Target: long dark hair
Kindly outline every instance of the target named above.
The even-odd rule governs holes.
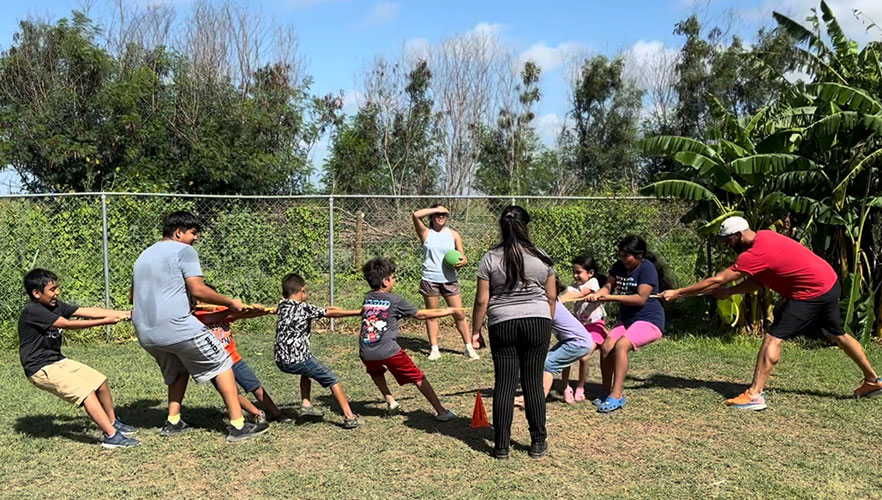
[[[660,291],[673,288],[673,281],[666,267],[653,253],[648,250],[645,240],[640,235],[628,235],[618,243],[618,250],[634,256],[635,258],[647,260],[653,264],[656,268],[659,280],[658,286]]]
[[[530,242],[527,225],[530,221],[530,216],[521,206],[509,205],[503,209],[499,220],[501,243],[494,248],[503,248],[503,260],[506,275],[505,290],[513,290],[518,284],[526,281],[523,253],[528,253],[539,259],[548,266],[553,266],[553,261]]]

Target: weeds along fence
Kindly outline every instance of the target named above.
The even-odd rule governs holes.
[[[127,309],[133,263],[141,251],[160,239],[162,219],[169,211],[188,210],[200,217],[204,228],[196,244],[206,281],[222,292],[248,302],[275,303],[280,297],[281,276],[296,271],[305,277],[310,302],[358,308],[367,287],[359,272],[362,264],[376,255],[392,258],[398,266],[396,291],[415,304],[421,304],[418,288],[421,272],[421,250],[411,219],[412,210],[440,203],[452,211],[448,225],[461,233],[469,263],[459,274],[465,305],[470,305],[475,293],[475,269],[482,253],[498,241],[497,217],[504,206],[513,202],[526,208],[531,215],[531,238],[554,259],[558,273],[567,282],[571,282],[570,258],[587,251],[606,269],[615,260],[615,243],[629,232],[644,235],[653,251],[662,258],[679,283],[708,272],[708,250],[694,228],[679,221],[692,206],[680,202],[639,197],[618,198],[484,197],[293,196],[285,197],[211,196],[124,193],[80,193],[0,196],[0,346],[8,348],[17,344],[17,319],[26,300],[21,277],[34,266],[50,269],[60,276],[61,299],[81,305]],[[85,340],[106,336],[109,341],[132,337],[131,325],[124,324],[105,329],[68,332],[66,338]]]

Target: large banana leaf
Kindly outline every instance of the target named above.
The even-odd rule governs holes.
[[[826,24],[828,34],[835,50],[834,55],[839,61],[840,64],[852,62],[858,53],[858,48],[857,43],[851,40],[846,37],[831,9],[829,7],[826,2],[822,0],[820,6],[822,14],[822,18]]]
[[[788,154],[758,154],[733,161],[729,164],[732,171],[752,183],[757,183],[767,176],[773,176],[787,172],[800,171],[815,171],[820,170],[819,166],[810,160],[801,156]]]
[[[734,179],[725,166],[712,159],[700,154],[687,151],[683,151],[674,155],[674,159],[683,165],[695,168],[698,172],[698,178],[703,179],[711,179],[715,188],[721,189],[731,193],[740,195],[744,193],[744,188]]]
[[[673,155],[674,160],[683,165],[692,167],[696,169],[700,172],[707,172],[715,167],[719,167],[719,163],[716,161],[704,155],[690,151],[681,151]]]
[[[744,213],[741,211],[727,211],[702,226],[699,231],[702,235],[709,236],[716,234],[720,226],[725,219],[732,216],[744,216]]]
[[[882,112],[882,105],[867,93],[861,90],[845,85],[829,82],[815,84],[818,92],[818,98],[823,101],[834,102],[840,106],[866,114],[876,114]]]
[[[807,43],[812,47],[823,47],[821,40],[811,31],[787,16],[774,11],[772,15],[778,24],[779,28],[793,38],[798,43]]]
[[[775,189],[785,192],[806,192],[819,187],[831,190],[833,187],[827,175],[821,170],[797,171],[785,172],[777,175],[772,179],[771,186]]]
[[[644,139],[638,142],[638,146],[644,154],[659,156],[671,156],[679,152],[691,152],[700,154],[710,158],[718,157],[716,150],[709,146],[699,141],[687,137],[677,136],[666,136],[656,136]]]
[[[651,194],[660,197],[671,197],[695,202],[700,201],[714,201],[718,206],[722,206],[714,193],[701,184],[681,179],[670,179],[652,183],[642,188],[641,192],[645,194]]]
[[[762,153],[766,154],[790,152],[794,151],[800,144],[802,140],[803,129],[798,128],[780,130],[766,137],[756,145],[756,149],[757,153]]]
[[[847,226],[848,222],[833,210],[833,208],[828,204],[806,196],[781,196],[782,204],[794,212],[812,216],[817,221],[825,224]]]

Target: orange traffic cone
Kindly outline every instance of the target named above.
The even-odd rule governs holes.
[[[490,425],[487,419],[487,415],[483,406],[481,395],[480,391],[477,391],[470,427],[474,429],[490,427]]]

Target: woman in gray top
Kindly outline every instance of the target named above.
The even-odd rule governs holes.
[[[440,298],[444,299],[448,307],[461,308],[462,303],[456,271],[467,264],[460,234],[446,225],[450,212],[443,206],[436,204],[429,208],[414,211],[412,215],[413,224],[422,246],[423,260],[421,279],[419,290],[428,309],[436,309],[440,307]],[[453,316],[456,327],[463,339],[462,353],[470,359],[480,359],[474,349],[465,313],[459,309]],[[429,361],[441,358],[438,343],[438,319],[426,320],[427,332],[431,346]],[[461,256],[453,267],[444,262],[444,256],[451,250],[457,250]],[[425,225],[422,219],[429,216],[429,227]]]
[[[555,276],[551,259],[530,241],[527,228],[530,218],[529,214],[520,206],[507,206],[499,219],[501,243],[484,254],[477,269],[477,288],[473,311],[473,335],[480,335],[485,315],[488,321],[489,339],[494,368],[493,424],[495,436],[494,457],[502,459],[508,458],[515,388],[519,379],[524,392],[525,410],[531,436],[530,457],[537,458],[546,453],[545,400],[542,383],[542,374],[551,334],[551,325],[556,297]]]

